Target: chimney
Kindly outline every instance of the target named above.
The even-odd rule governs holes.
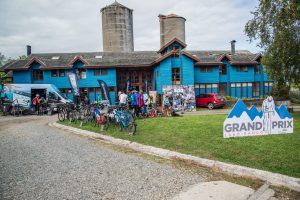
[[[27,56],[30,56],[31,54],[31,46],[29,45],[25,46],[27,47]]]
[[[236,40],[233,40],[229,43],[231,43],[231,55],[234,55],[235,53],[235,46]]]

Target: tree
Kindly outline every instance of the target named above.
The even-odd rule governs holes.
[[[7,63],[13,60],[10,58],[6,58],[0,51],[0,68],[6,64]],[[5,72],[2,72],[0,69],[0,90],[1,88],[1,87],[6,81],[7,76]]]
[[[250,12],[253,14],[253,18],[246,23],[245,30],[246,35],[250,38],[250,43],[257,39],[258,43],[258,46],[263,49],[263,55],[262,62],[266,68],[267,72],[271,79],[273,79],[276,86],[277,90],[281,91],[282,90],[289,91],[292,86],[300,87],[300,5],[299,0],[258,0],[260,1],[259,5],[254,12]]]
[[[6,58],[0,51],[0,69],[6,62]]]

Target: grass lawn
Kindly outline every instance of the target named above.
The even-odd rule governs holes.
[[[294,113],[294,134],[260,136],[224,139],[222,131],[224,121],[226,117],[225,115],[193,116],[161,118],[150,118],[137,120],[137,135],[131,136],[124,132],[120,132],[113,128],[109,128],[107,132],[100,133],[120,138],[145,144],[172,150],[205,158],[212,159],[270,171],[296,177],[300,177],[300,113]],[[81,128],[88,130],[99,132],[99,127],[93,127],[88,125]],[[78,124],[70,124],[66,120],[63,124],[78,127]]]

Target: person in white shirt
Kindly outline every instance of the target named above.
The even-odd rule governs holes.
[[[119,105],[121,106],[125,106],[127,103],[127,94],[123,93],[125,92],[120,92],[122,93],[119,95]]]

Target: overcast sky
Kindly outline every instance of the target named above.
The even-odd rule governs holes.
[[[102,39],[100,10],[101,8],[114,2],[114,0],[0,0],[0,52],[8,57],[15,57],[26,54],[26,45],[31,44],[33,53],[58,52],[85,52],[102,51]],[[249,50],[254,53],[261,51],[254,43],[249,43],[244,31],[245,23],[252,18],[250,11],[254,11],[255,7],[258,6],[258,0],[186,0],[182,1],[174,0],[118,0],[118,2],[134,10],[133,14],[134,40],[135,50],[158,50],[160,45],[159,40],[159,24],[158,15],[174,13],[182,16],[186,18],[186,37],[187,49],[194,50],[230,50],[230,40],[237,39],[236,50]]]

